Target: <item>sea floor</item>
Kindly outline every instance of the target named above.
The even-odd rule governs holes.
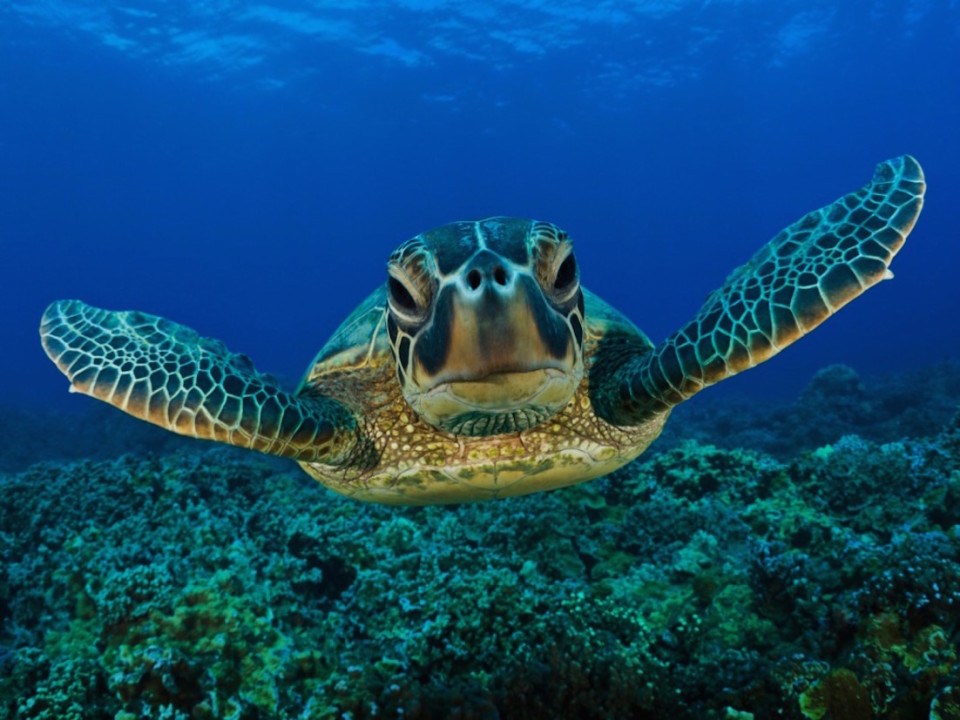
[[[667,718],[960,719],[960,365],[946,364],[903,375],[867,380],[839,365],[820,372],[796,402],[761,406],[754,402],[690,403],[677,411],[662,439],[638,461],[606,478],[560,491],[477,505],[397,509],[348,501],[320,487],[290,463],[173,437],[111,412],[84,422],[20,410],[4,413],[9,447],[0,462],[0,718]]]

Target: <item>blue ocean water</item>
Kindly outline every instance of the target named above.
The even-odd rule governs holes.
[[[867,374],[916,367],[960,355],[953,319],[960,300],[956,236],[960,212],[960,9],[954,0],[829,2],[463,3],[122,3],[17,0],[0,6],[0,307],[2,401],[66,407],[65,382],[43,356],[35,333],[41,311],[53,299],[75,297],[109,309],[135,308],[171,317],[252,356],[258,367],[294,381],[338,323],[384,276],[385,259],[396,244],[421,231],[451,221],[499,214],[549,219],[572,233],[586,285],[625,312],[656,342],[689,318],[712,288],[786,224],[868,181],[876,162],[904,153],[915,154],[926,170],[930,193],[917,229],[893,266],[896,282],[881,285],[775,361],[730,382],[727,393],[794,395],[820,366],[842,361]]]
[[[960,718],[960,335],[956,332],[960,293],[960,0],[640,0],[291,2],[0,0],[0,720],[36,718],[655,718],[710,719]],[[566,489],[492,502],[420,508],[366,504],[328,492],[288,461],[173,437],[77,394],[43,354],[36,329],[45,306],[61,297],[163,315],[225,342],[292,387],[329,334],[385,277],[386,258],[407,237],[454,220],[510,215],[553,221],[573,236],[583,282],[659,341],[691,317],[709,293],[784,226],[868,182],[877,163],[909,152],[921,162],[928,185],[925,209],[886,281],[777,357],[684,404],[649,453],[607,477]]]

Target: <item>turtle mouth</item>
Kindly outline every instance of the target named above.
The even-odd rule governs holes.
[[[560,368],[539,368],[523,370],[506,370],[471,376],[470,375],[444,380],[435,385],[431,392],[447,392],[452,396],[477,409],[510,409],[529,403],[542,393],[544,385],[564,374]]]
[[[559,367],[543,367],[534,369],[500,370],[480,375],[449,375],[442,378],[429,389],[419,393],[410,402],[427,422],[457,434],[480,435],[529,429],[551,416],[566,404],[574,393],[579,378]]]

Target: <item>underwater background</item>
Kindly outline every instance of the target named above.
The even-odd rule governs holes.
[[[2,0],[0,18],[0,718],[827,718],[960,718],[960,137],[960,3],[956,0],[545,2],[213,2]],[[36,330],[45,305],[61,297],[167,316],[225,342],[292,387],[337,325],[385,276],[385,259],[402,240],[446,222],[505,214],[553,221],[572,234],[584,283],[658,341],[695,314],[707,293],[784,226],[869,181],[875,164],[906,152],[921,161],[928,185],[924,212],[885,281],[786,352],[677,408],[663,436],[639,460],[606,478],[565,490],[479,505],[395,509],[345,501],[287,462],[172,436],[66,390],[67,382],[44,356]]]

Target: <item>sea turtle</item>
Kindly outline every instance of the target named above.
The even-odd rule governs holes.
[[[672,408],[705,387],[766,360],[814,328],[849,301],[891,274],[887,267],[912,228],[921,209],[925,186],[921,168],[911,156],[880,163],[870,184],[804,217],[777,235],[712,293],[694,319],[656,346],[623,315],[582,287],[570,237],[548,222],[500,217],[445,225],[405,241],[388,259],[387,278],[344,322],[317,355],[296,391],[283,390],[274,378],[256,371],[248,358],[167,319],[133,311],[112,313],[74,300],[54,302],[43,315],[40,333],[45,351],[72,383],[70,387],[179,434],[220,441],[298,460],[303,469],[331,489],[353,498],[392,504],[423,504],[483,500],[561,487],[606,474],[637,457],[659,434]]]

